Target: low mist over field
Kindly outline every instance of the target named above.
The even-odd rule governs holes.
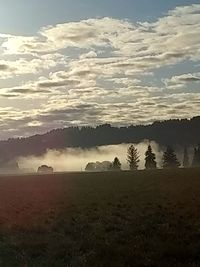
[[[126,160],[127,149],[130,144],[121,144],[117,145],[100,146],[95,148],[88,149],[74,148],[68,148],[64,150],[60,151],[53,150],[49,150],[45,155],[37,157],[33,156],[19,158],[18,162],[21,169],[31,169],[36,171],[39,166],[43,164],[49,165],[53,167],[55,171],[78,171],[85,170],[85,166],[86,166],[88,162],[105,161],[112,161],[117,156],[121,162],[123,169],[128,169],[128,166]],[[150,141],[145,141],[135,145],[138,150],[140,154],[140,161],[139,168],[142,169],[144,168],[144,155],[148,145]],[[159,145],[152,141],[150,143],[153,149],[156,154],[158,165],[158,167],[161,166],[161,161],[163,152]]]

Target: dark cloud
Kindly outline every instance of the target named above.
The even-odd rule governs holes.
[[[81,82],[77,80],[69,80],[71,79],[67,80],[55,81],[39,82],[38,85],[39,87],[43,88],[56,87],[71,86],[75,86],[79,84]]]
[[[5,64],[0,64],[0,71],[5,71],[9,70],[9,66]]]
[[[4,93],[0,95],[1,97],[6,98],[12,98],[10,99],[15,98],[19,97],[19,94],[5,93]]]
[[[192,77],[189,76],[187,77],[180,77],[179,80],[185,82],[199,82],[200,81],[200,77],[190,76]]]
[[[51,91],[47,89],[44,90],[40,89],[23,88],[14,88],[16,89],[12,89],[9,91],[8,92],[20,94],[38,94],[42,93],[43,94],[47,94],[51,93]]]
[[[173,58],[171,59],[176,58],[174,59],[184,57],[185,53],[181,52],[171,52],[169,53],[165,53],[163,57],[165,59],[170,59]]]

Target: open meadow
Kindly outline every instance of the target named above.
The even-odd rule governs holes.
[[[129,172],[83,173],[73,173],[46,175],[14,176],[0,177],[0,267],[46,267],[115,266],[200,266],[200,169],[193,169],[161,170]]]

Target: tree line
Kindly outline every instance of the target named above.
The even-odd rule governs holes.
[[[44,134],[20,138],[12,138],[4,141],[0,141],[0,154],[10,159],[14,159],[20,156],[25,156],[32,155],[39,156],[45,154],[50,149],[58,150],[67,148],[68,147],[73,147],[88,148],[105,145],[117,144],[128,143],[126,144],[143,142],[143,140],[153,140],[161,146],[173,145],[180,146],[193,146],[199,142],[200,128],[200,116],[189,119],[158,121],[148,125],[135,125],[133,120],[133,125],[118,127],[114,127],[109,124],[105,124],[94,127],[86,126],[78,127],[69,127],[61,129],[55,129]]]
[[[120,171],[122,166],[122,165],[118,157],[115,157],[113,162],[111,164],[107,161],[100,163],[99,162],[95,163],[88,163],[86,166],[85,170],[88,171],[102,170],[113,171]],[[162,167],[163,169],[174,168],[179,168],[181,165],[174,150],[171,146],[168,146],[164,152],[163,154],[162,161]],[[129,166],[130,171],[133,171],[138,170],[140,159],[139,151],[138,150],[134,145],[130,145],[128,148],[127,153],[127,162]],[[189,159],[188,150],[186,147],[184,148],[182,165],[184,168],[193,167],[199,167],[200,165],[200,143],[198,146],[194,148],[194,152],[193,157],[191,164],[190,165]],[[145,153],[145,169],[157,169],[157,166],[156,155],[153,151],[152,146],[149,144],[147,149]]]

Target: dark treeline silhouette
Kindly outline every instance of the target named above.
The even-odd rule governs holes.
[[[180,167],[181,164],[179,162],[176,155],[174,150],[170,147],[168,146],[166,150],[163,155],[163,168],[176,168]]]
[[[187,147],[184,148],[183,153],[183,158],[182,165],[179,161],[174,150],[171,146],[167,146],[166,150],[163,152],[162,163],[161,168],[166,169],[172,169],[181,167],[185,168],[192,167],[200,167],[200,143],[198,146],[194,148],[194,152],[193,159],[192,163],[190,165],[187,149]],[[88,171],[121,171],[121,166],[122,166],[120,161],[116,156],[113,162],[107,161],[101,162],[103,163],[98,162],[94,163],[91,162],[87,164],[85,170]],[[138,150],[134,145],[130,145],[127,150],[127,154],[126,154],[128,166],[130,171],[137,171],[139,166],[140,158],[140,156]],[[149,144],[145,153],[144,166],[146,170],[153,169],[157,169],[157,166],[156,155],[153,151],[152,146]]]
[[[95,162],[90,162],[86,165],[85,170],[85,171],[89,172],[93,172],[110,171],[120,171],[121,169],[121,163],[117,157],[115,157],[113,162],[108,161],[98,162],[99,161]]]
[[[165,146],[169,145],[194,146],[199,142],[200,134],[200,116],[189,119],[184,119],[180,120],[178,119],[159,122],[155,122],[150,125],[143,125],[123,127],[113,127],[108,124],[98,126],[94,128],[89,126],[85,127],[72,127],[54,130],[42,135],[35,135],[30,137],[24,138],[9,139],[6,141],[0,141],[0,150],[5,154],[6,152],[6,157],[12,158],[17,156],[38,155],[44,154],[49,149],[63,149],[67,147],[75,147],[88,148],[103,145],[126,143],[138,143],[146,139],[153,140],[159,144]]]

